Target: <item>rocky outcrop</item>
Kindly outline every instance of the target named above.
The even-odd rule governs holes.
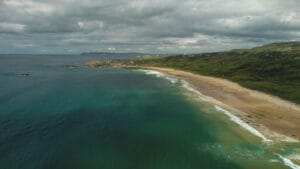
[[[89,61],[85,63],[85,66],[92,67],[99,67],[107,65],[107,63],[97,60],[92,60],[94,61]]]
[[[89,61],[84,64],[85,66],[90,67],[105,67],[103,66],[108,67],[124,67],[124,64],[120,61],[108,61],[104,62],[99,60],[91,60],[93,61]]]

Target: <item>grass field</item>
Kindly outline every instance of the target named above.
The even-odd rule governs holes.
[[[224,78],[236,82],[245,87],[278,96],[284,99],[300,104],[300,42],[288,42],[284,43],[275,43],[250,49],[239,49],[223,52],[187,55],[165,56],[149,56],[137,59],[119,60],[122,64],[140,66],[152,66],[173,68],[204,75]]]

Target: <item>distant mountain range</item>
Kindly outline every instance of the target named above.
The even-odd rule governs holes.
[[[138,56],[149,55],[146,53],[134,53],[136,52],[127,53],[119,52],[121,53],[115,52],[84,52],[80,54],[83,55],[127,55],[134,56]]]

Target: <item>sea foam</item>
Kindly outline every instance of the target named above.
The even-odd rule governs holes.
[[[190,85],[187,81],[183,80],[181,80],[182,86],[189,91],[197,94],[203,96],[203,94],[197,90],[190,86]]]
[[[241,127],[245,129],[251,133],[259,137],[265,142],[269,142],[272,140],[267,139],[264,135],[254,128],[243,121],[239,118],[228,111],[220,107],[215,105],[215,109],[222,112],[226,115],[234,122],[241,126]],[[182,86],[188,90],[188,91],[193,92],[201,96],[200,97],[200,98],[205,101],[209,101],[209,98],[204,96],[202,93],[190,86],[190,84],[186,81],[182,80]]]
[[[283,161],[285,165],[293,169],[300,169],[300,166],[294,163],[289,159],[284,157],[279,154],[277,154],[282,161]]]
[[[186,90],[197,94],[201,100],[208,101],[212,99],[212,98],[209,97],[204,95],[199,91],[195,89],[186,81],[181,79],[181,80],[175,76],[170,75],[162,73],[157,71],[151,70],[139,70],[142,71],[146,74],[151,75],[155,75],[155,76],[160,78],[164,78],[168,80],[172,83],[181,83],[182,87],[184,87]],[[230,118],[230,120],[236,123],[240,126],[254,135],[260,138],[265,142],[270,142],[273,140],[268,139],[261,133],[257,130],[248,124],[243,121],[238,117],[226,110],[216,105],[214,106],[217,111],[220,111]],[[281,160],[282,160],[285,165],[293,169],[300,169],[300,166],[294,163],[288,158],[286,158],[278,154],[277,154]],[[294,157],[294,158],[298,160],[299,156]],[[285,140],[288,141],[294,142],[294,140]],[[293,158],[293,157],[291,158],[292,160]]]
[[[241,127],[245,129],[251,133],[259,137],[265,142],[269,142],[272,141],[268,139],[262,134],[257,130],[243,121],[239,118],[228,111],[218,106],[215,106],[215,109],[222,112],[227,116],[234,122],[241,126]]]
[[[182,87],[183,87],[187,90],[198,95],[201,100],[207,101],[211,100],[211,98],[204,95],[199,91],[195,89],[186,81],[181,79],[180,81],[176,76],[174,76],[162,73],[157,71],[151,70],[139,70],[142,71],[146,74],[150,75],[154,75],[157,77],[161,77],[166,79],[172,82],[173,83],[177,83],[181,82]],[[251,133],[259,137],[265,142],[269,142],[272,140],[267,139],[264,135],[254,128],[243,121],[239,118],[228,111],[220,107],[215,105],[215,109],[222,112],[229,117],[232,121],[236,123]]]
[[[139,71],[143,71],[145,74],[149,75],[153,75],[160,78],[164,78],[168,80],[172,83],[178,83],[179,81],[179,79],[177,77],[170,75],[162,73],[157,71],[151,70],[146,70],[142,69]]]

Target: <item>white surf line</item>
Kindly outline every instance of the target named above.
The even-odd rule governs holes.
[[[228,111],[220,107],[215,105],[215,109],[222,112],[226,115],[234,122],[251,133],[259,137],[265,142],[270,142],[273,140],[268,139],[262,134],[257,130],[243,121],[239,118]],[[175,76],[170,75],[159,72],[160,71],[149,70],[139,69],[149,75],[154,75],[157,77],[161,77],[165,78],[173,83],[178,83],[179,81],[179,79]],[[181,80],[182,86],[183,87],[187,90],[191,92],[195,93],[200,96],[202,100],[210,102],[210,101],[214,102],[218,102],[219,101],[215,100],[214,99],[204,95],[200,92],[192,87],[191,86],[187,81],[183,80]]]
[[[215,105],[215,109],[222,112],[230,118],[230,120],[231,120],[239,125],[243,128],[245,129],[254,135],[258,136],[259,137],[265,142],[271,142],[272,140],[267,139],[264,135],[254,128],[248,124],[244,122],[239,118],[228,111],[220,107]]]
[[[204,96],[202,93],[190,86],[190,85],[187,81],[183,80],[181,80],[182,86],[189,91],[197,94],[201,96]]]
[[[251,133],[259,137],[264,141],[262,142],[272,142],[272,140],[268,139],[261,133],[257,130],[248,124],[243,121],[239,118],[228,111],[216,105],[215,104],[215,109],[222,112],[229,117],[232,121],[236,123]],[[182,84],[182,86],[188,90],[188,91],[193,92],[197,94],[201,97],[202,100],[210,102],[220,102],[210,97],[204,95],[200,92],[192,87],[190,85],[187,81],[183,80],[181,80]],[[278,154],[278,155],[285,165],[293,169],[300,169],[300,166],[294,163],[289,159],[297,159],[298,161],[299,156],[297,155],[287,158],[284,157]],[[299,141],[292,138],[287,137],[283,140],[289,142],[297,142]],[[275,133],[277,137],[279,134]]]
[[[144,72],[145,74],[150,75],[155,75],[155,76],[160,78],[164,78],[168,80],[172,83],[178,83],[179,81],[179,79],[175,76],[167,74],[162,73],[158,71],[151,70],[139,69],[139,70]]]
[[[181,82],[183,87],[187,90],[191,92],[195,93],[200,96],[201,99],[208,102],[220,102],[210,97],[204,95],[200,92],[192,87],[191,86],[187,81],[180,79],[181,81],[175,76],[162,73],[158,71],[141,69],[139,70],[142,71],[149,75],[154,75],[157,77],[162,77],[172,82],[172,83],[176,83]],[[216,105],[215,104],[215,109],[222,112],[227,116],[234,122],[238,124],[240,126],[254,135],[261,138],[263,141],[264,142],[272,142],[272,140],[268,139],[261,133],[257,130],[248,124],[243,121],[238,117],[234,115],[228,111]],[[280,157],[279,158],[285,163],[283,164],[293,169],[300,169],[300,166],[294,163],[289,159],[284,157],[279,154],[276,154]],[[291,140],[291,142],[294,142],[296,140]],[[298,155],[296,158],[298,159]]]
[[[226,110],[228,113],[236,117],[234,118],[240,119],[239,121],[240,121],[246,125],[246,126],[250,126],[253,130],[250,131],[258,131],[254,133],[260,133],[260,134],[256,136],[262,137],[263,141],[268,142],[276,141],[294,143],[299,142],[299,140],[277,133],[273,131],[270,131],[266,128],[264,129],[264,134],[267,134],[265,135],[264,135],[257,130],[251,126],[249,125],[239,118],[233,114]],[[182,86],[189,91],[195,93],[199,95],[199,99],[200,99],[207,102],[213,103],[216,105],[223,105],[223,103],[211,97],[207,96],[203,94],[199,91],[195,89],[186,81],[181,79]],[[275,140],[269,139],[268,140],[266,136],[270,137],[271,138],[275,138]],[[241,126],[240,124],[242,124],[237,123]],[[251,133],[255,134],[252,132],[251,132]],[[265,132],[269,131],[266,133]],[[220,106],[219,108],[221,108]],[[223,110],[225,110],[224,108]]]
[[[234,115],[228,111],[216,105],[215,104],[215,109],[222,112],[227,116],[234,122],[251,133],[259,137],[265,142],[270,142],[273,140],[268,139],[261,133],[257,130],[248,124],[243,121],[238,117]],[[193,92],[201,96],[201,97],[205,97],[202,100],[208,101],[213,99],[204,95],[200,92],[192,87],[190,85],[187,81],[182,80],[183,86],[185,88],[189,91]]]
[[[300,166],[294,163],[289,159],[284,157],[279,154],[277,154],[281,160],[282,160],[285,165],[293,169],[300,169]]]
[[[272,142],[272,140],[266,138],[264,135],[254,128],[240,119],[240,118],[234,115],[228,111],[216,105],[214,106],[217,111],[221,111],[222,112],[227,116],[234,122],[254,135],[261,138],[263,141],[264,142]],[[181,80],[182,84],[183,87],[189,91],[195,93],[199,95],[202,100],[207,101],[211,101],[220,102],[212,98],[204,95],[200,92],[192,87],[191,86],[187,81],[183,80]],[[285,158],[282,156],[278,154],[279,158],[285,163],[283,164],[293,169],[300,169],[300,166],[297,165],[290,160],[294,158]],[[292,142],[299,141],[292,138],[290,140],[287,136],[286,139],[283,141]],[[293,157],[298,160],[299,156],[298,156]],[[275,134],[277,134],[276,132]]]

